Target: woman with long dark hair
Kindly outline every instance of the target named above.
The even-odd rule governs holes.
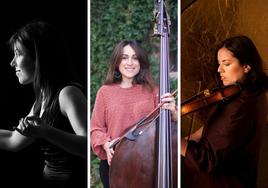
[[[159,93],[158,88],[151,74],[149,62],[145,50],[141,47],[139,43],[134,40],[123,40],[118,43],[114,49],[109,63],[109,67],[106,79],[103,86],[98,91],[91,119],[90,133],[91,139],[91,145],[94,153],[101,159],[100,166],[100,174],[101,180],[105,188],[109,188],[109,167],[114,153],[113,149],[109,147],[115,139],[123,135],[124,132],[134,124],[150,112],[157,106],[159,99]],[[162,102],[168,102],[163,105],[163,108],[170,110],[174,121],[177,121],[177,112],[174,97],[168,93],[162,96]]]
[[[185,188],[189,187],[220,188],[253,188],[257,187],[257,172],[262,128],[267,122],[268,105],[266,95],[268,87],[268,79],[262,68],[262,60],[253,42],[247,36],[237,36],[226,39],[216,47],[216,60],[219,76],[224,87],[236,84],[241,88],[241,92],[227,100],[220,103],[215,112],[210,118],[207,124],[202,127],[192,135],[189,141],[183,137],[181,140],[181,149],[183,172],[183,176],[182,180]]]
[[[34,21],[22,27],[10,38],[9,43],[10,47],[14,53],[14,57],[10,64],[13,67],[20,84],[24,85],[32,83],[35,94],[35,101],[28,115],[20,120],[14,131],[4,130],[0,130],[0,148],[11,151],[19,151],[35,142],[39,143],[45,162],[43,173],[43,177],[38,187],[86,187],[86,164],[85,160],[87,156],[87,104],[86,97],[80,84],[76,83],[72,75],[71,69],[68,67],[69,61],[64,43],[59,33],[53,26],[41,21]]]

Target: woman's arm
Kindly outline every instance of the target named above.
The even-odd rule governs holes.
[[[67,151],[73,154],[81,157],[86,158],[87,154],[87,102],[86,98],[80,89],[74,86],[68,86],[63,88],[59,96],[59,103],[62,114],[68,118],[73,129],[76,134],[72,134],[50,127],[44,133],[43,138],[50,142]]]
[[[0,132],[0,149],[8,150],[9,151],[16,152],[22,149],[31,144],[34,140],[34,139],[26,137],[22,135],[16,131],[4,130],[1,129]]]
[[[189,140],[193,140],[193,141],[197,142],[201,139],[203,131],[204,126],[203,128],[203,126],[201,127],[196,131],[192,134],[191,133],[190,138]],[[185,157],[187,149],[188,143],[188,135],[187,137],[181,138],[181,155]]]
[[[196,142],[197,142],[201,139],[203,131],[203,128],[205,127],[202,126],[192,134],[190,135],[190,139],[188,140],[192,140]],[[188,136],[184,138],[187,140],[188,138]]]
[[[31,138],[21,135],[18,131],[14,130],[15,131],[0,129],[0,149],[11,151],[15,152],[20,150],[31,144],[34,140],[35,139]],[[28,116],[32,116],[33,114],[33,107],[28,115]],[[21,127],[21,120],[18,126],[17,127],[19,131]]]
[[[96,97],[95,103],[94,104],[94,108],[92,112],[91,120],[90,125],[90,140],[92,151],[102,160],[108,159],[108,164],[109,164],[109,160],[111,160],[113,154],[112,150],[108,147],[111,144],[112,140],[111,136],[109,134],[107,122],[108,122],[107,117],[107,113],[106,108],[107,110],[107,105],[105,101],[105,93],[110,92],[103,89],[106,87],[101,87],[98,91]]]
[[[188,143],[185,138],[181,138],[181,155],[185,157],[187,149]]]
[[[63,149],[68,152],[78,156],[86,158],[87,154],[87,127],[86,129],[87,121],[87,103],[86,98],[80,89],[74,86],[67,86],[60,91],[59,98],[59,102],[61,113],[66,117],[67,117],[75,133],[76,134],[69,133],[56,128],[50,126],[40,120],[40,122],[33,119],[28,121],[26,117],[23,122],[24,126],[22,130],[23,134],[44,139],[53,144]]]

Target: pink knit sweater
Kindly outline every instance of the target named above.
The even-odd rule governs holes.
[[[91,119],[90,130],[90,140],[93,152],[102,160],[107,159],[105,150],[103,149],[102,145],[108,141],[110,141],[117,137],[122,136],[126,129],[127,129],[146,115],[154,109],[158,103],[159,98],[158,95],[158,91],[157,87],[152,93],[147,89],[141,85],[134,85],[130,88],[121,88],[118,83],[111,85],[105,85],[100,88],[97,95]]]

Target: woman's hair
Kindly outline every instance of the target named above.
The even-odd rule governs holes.
[[[140,64],[140,70],[138,74],[135,77],[133,81],[134,84],[143,84],[149,88],[151,90],[155,87],[155,82],[151,74],[150,69],[150,65],[149,63],[147,54],[145,50],[139,45],[137,41],[133,40],[122,40],[114,49],[112,53],[112,55],[109,62],[109,67],[107,76],[104,84],[108,84],[107,85],[115,83],[119,83],[122,81],[122,77],[120,72],[119,71],[119,65],[121,62],[123,54],[123,48],[128,45],[135,51],[138,60]]]
[[[34,21],[20,28],[16,33],[12,35],[8,42],[11,49],[13,50],[14,45],[18,42],[22,44],[29,52],[29,54],[34,60],[34,64],[35,68],[33,85],[36,97],[36,108],[40,107],[42,100],[42,94],[46,102],[45,106],[49,105],[55,95],[61,87],[73,80],[72,73],[70,67],[70,63],[66,46],[64,40],[62,40],[61,36],[55,28],[51,25],[47,23],[39,21]]]
[[[216,49],[215,60],[217,63],[217,55],[218,51],[222,48],[225,48],[232,52],[234,56],[238,59],[240,64],[243,65],[249,65],[251,68],[247,75],[246,79],[245,84],[248,85],[256,84],[262,87],[268,88],[268,79],[267,75],[263,72],[262,61],[262,59],[257,49],[251,39],[250,39],[246,36],[241,35],[239,36],[232,37],[226,39],[219,44]]]

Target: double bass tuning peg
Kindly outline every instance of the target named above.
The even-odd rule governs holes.
[[[159,22],[159,18],[160,12],[157,10],[155,8],[153,12],[154,16],[153,23],[154,21],[153,35],[151,36],[155,37],[159,37],[161,35],[160,32],[159,26],[160,26]]]

